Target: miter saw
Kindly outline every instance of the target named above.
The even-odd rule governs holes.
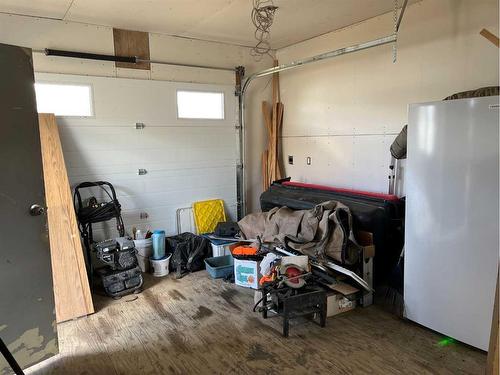
[[[293,289],[301,288],[306,285],[306,278],[312,274],[302,267],[298,265],[289,263],[284,265],[277,265],[273,267],[270,274],[263,276],[260,280],[259,284],[263,287],[271,287],[275,289],[279,289],[285,287],[289,287]]]
[[[323,327],[326,321],[326,292],[320,288],[314,286],[314,281],[307,285],[310,277],[312,282],[312,273],[300,266],[295,264],[287,263],[288,264],[275,265],[269,275],[263,277],[260,281],[262,297],[254,306],[254,312],[258,306],[263,318],[267,318],[269,312],[279,315],[283,317],[283,335],[287,338],[289,330],[289,321],[291,318],[313,314],[319,316],[320,320],[320,325]]]

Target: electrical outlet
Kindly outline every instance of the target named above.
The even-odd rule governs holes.
[[[289,155],[288,158],[288,164],[293,165],[293,155]]]

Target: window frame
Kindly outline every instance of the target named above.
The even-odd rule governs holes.
[[[211,90],[191,89],[177,88],[175,91],[175,100],[176,114],[177,120],[184,121],[194,120],[197,121],[226,121],[226,94],[224,90]],[[180,117],[179,112],[179,105],[178,96],[179,92],[205,93],[212,94],[218,94],[222,95],[222,99],[221,103],[222,107],[222,118],[217,118],[195,117]]]
[[[46,80],[36,80],[35,78],[35,83],[34,87],[35,93],[35,100],[36,98],[36,84],[41,84],[59,86],[74,86],[85,87],[89,89],[89,97],[90,111],[90,115],[61,115],[53,114],[57,117],[64,118],[77,118],[86,119],[95,118],[95,110],[94,89],[93,84],[89,82],[88,83],[76,82],[65,82]],[[45,113],[43,112],[39,112],[37,107],[37,113]]]

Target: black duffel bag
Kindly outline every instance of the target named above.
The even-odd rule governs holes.
[[[180,278],[187,273],[201,270],[205,268],[204,260],[211,255],[211,245],[209,240],[201,236],[196,235],[192,233],[187,232],[175,236],[167,237],[166,240],[167,249],[173,254],[169,266],[170,270],[176,273],[176,278]]]

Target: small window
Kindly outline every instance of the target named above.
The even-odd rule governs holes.
[[[35,83],[35,88],[38,113],[53,113],[58,116],[81,116],[88,117],[93,116],[92,104],[91,85],[85,85],[59,84],[53,83]]]
[[[220,92],[181,91],[177,91],[177,110],[179,118],[190,119],[209,119],[224,120],[224,93]]]

